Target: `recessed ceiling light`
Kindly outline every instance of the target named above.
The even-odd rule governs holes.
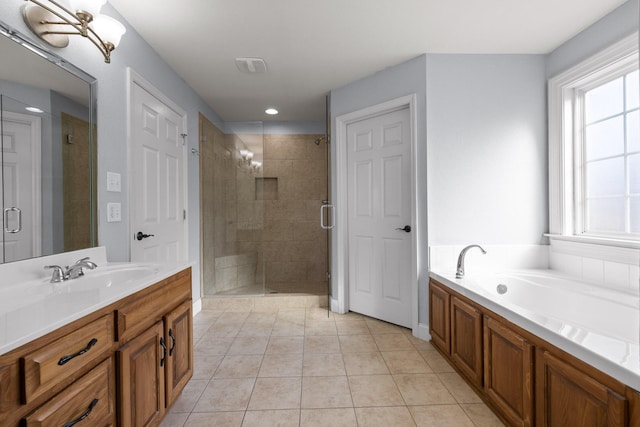
[[[278,110],[274,108],[269,108],[265,110],[265,113],[270,115],[274,115],[278,114]]]
[[[45,112],[43,110],[36,107],[26,107],[25,109],[28,111],[36,113],[41,113]]]

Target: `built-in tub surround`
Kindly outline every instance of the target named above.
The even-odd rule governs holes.
[[[455,279],[455,270],[430,272],[431,277],[462,295],[498,314],[515,324],[591,365],[621,382],[635,389],[640,390],[639,311],[639,299],[637,293],[617,291],[583,283],[552,270],[523,270],[492,274],[470,274],[462,279]]]
[[[164,264],[130,263],[107,263],[105,247],[100,247],[0,265],[0,324],[0,355],[5,353],[106,306],[141,290],[188,267],[188,263]],[[63,266],[71,265],[78,260],[88,256],[98,267],[93,270],[86,271],[84,276],[59,283],[50,283],[51,271],[43,269],[45,265],[57,264]]]

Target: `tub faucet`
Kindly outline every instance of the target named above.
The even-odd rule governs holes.
[[[456,272],[456,278],[458,279],[463,278],[465,273],[464,266],[464,261],[466,254],[468,250],[475,247],[479,248],[482,252],[484,254],[486,254],[486,251],[480,246],[475,244],[464,247],[461,251],[458,258]]]
[[[67,279],[74,279],[84,275],[83,268],[87,268],[91,270],[96,268],[98,266],[91,261],[89,257],[85,257],[75,262],[72,266],[68,267],[65,275]]]

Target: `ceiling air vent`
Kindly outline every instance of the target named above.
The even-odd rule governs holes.
[[[268,70],[265,62],[262,58],[250,57],[241,57],[235,59],[236,66],[241,72],[248,73],[264,73]]]

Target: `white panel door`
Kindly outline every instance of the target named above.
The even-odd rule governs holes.
[[[186,261],[186,244],[184,154],[183,138],[184,130],[184,121],[182,116],[136,83],[132,83],[131,107],[132,163],[132,203],[133,209],[131,222],[133,234],[131,261],[158,262]]]
[[[40,169],[41,119],[35,116],[3,111],[2,116],[2,198],[4,202],[4,209],[2,218],[4,245],[0,245],[0,257],[6,262],[21,260],[41,255],[41,242]]]
[[[347,126],[348,197],[349,263],[349,310],[407,327],[412,327],[411,274],[411,231],[402,230],[406,226],[411,227],[411,141],[409,108],[352,123]]]

